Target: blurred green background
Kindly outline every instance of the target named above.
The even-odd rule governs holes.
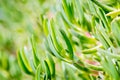
[[[0,80],[30,80],[31,78],[30,76],[23,74],[19,68],[16,58],[16,54],[18,49],[24,46],[27,46],[28,44],[28,40],[31,35],[34,35],[36,40],[38,43],[42,43],[42,39],[43,35],[42,30],[43,32],[41,25],[42,21],[41,20],[41,15],[47,15],[49,18],[52,14],[51,11],[55,12],[54,11],[55,3],[56,0],[0,0]],[[41,46],[40,46],[41,48],[43,47]]]
[[[43,29],[42,27],[43,15],[48,18],[50,18],[55,15],[57,9],[59,9],[59,2],[63,0],[0,0],[0,80],[34,80],[32,77],[32,76],[27,75],[19,68],[16,57],[18,55],[16,55],[19,49],[25,46],[26,47],[29,49],[30,45],[28,42],[29,42],[29,38],[33,35],[34,35],[35,40],[37,43],[37,48],[41,54],[41,55],[45,55],[44,52],[44,43],[43,45],[44,38]],[[120,2],[119,0],[98,0],[102,3],[104,3],[111,6],[112,5],[116,7],[120,7],[115,3]],[[67,67],[66,69],[71,72],[71,67]],[[62,66],[57,65],[57,69],[58,69]],[[87,6],[83,4],[85,8],[88,8],[88,4]],[[80,0],[83,1],[84,4],[87,0]],[[73,76],[70,76],[71,80],[72,79],[71,77]],[[58,22],[60,25],[62,24]],[[61,77],[61,76],[60,74],[59,77]],[[45,57],[43,56],[42,56],[43,58]],[[77,15],[76,17],[78,17]],[[59,75],[59,72],[58,73]],[[62,76],[63,77],[63,74]],[[60,79],[61,80],[62,78]]]

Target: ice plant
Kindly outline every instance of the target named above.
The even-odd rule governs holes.
[[[41,16],[42,23],[44,36],[44,48],[41,48],[45,51],[42,53],[38,53],[39,48],[37,48],[38,43],[34,40],[34,36],[30,39],[31,43],[32,49],[27,51],[23,49],[21,49],[18,53],[18,60],[19,64],[23,71],[27,73],[28,74],[33,76],[35,80],[58,80],[56,79],[65,80],[115,80],[119,80],[120,78],[120,61],[119,63],[120,57],[119,53],[120,41],[120,17],[119,19],[120,10],[118,9],[119,5],[119,1],[115,0],[109,1],[109,4],[101,3],[105,1],[106,0],[61,0],[56,8],[58,8],[57,9],[53,17],[49,19],[44,15]],[[26,54],[30,54],[33,52],[31,60]],[[118,4],[114,3],[118,1]]]

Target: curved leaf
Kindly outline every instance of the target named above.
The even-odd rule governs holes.
[[[73,49],[69,39],[64,31],[64,30],[61,29],[60,31],[64,40],[65,40],[66,44],[70,54],[69,55],[72,60],[74,55],[73,54]]]
[[[23,71],[27,73],[28,74],[32,74],[32,69],[29,64],[25,55],[23,52],[19,51],[17,55],[18,62]]]
[[[54,77],[55,77],[55,64],[53,59],[49,54],[48,56],[48,61],[47,61],[50,68],[51,75]]]
[[[35,42],[33,38],[32,36],[31,41],[33,54],[33,60],[35,68],[40,64],[40,60],[38,59],[37,54]]]
[[[41,67],[40,64],[39,64],[36,71],[35,80],[41,80],[40,76],[41,74],[40,75],[41,71]]]
[[[45,79],[47,80],[51,80],[51,76],[50,69],[48,65],[47,61],[44,60],[45,67],[46,77]]]

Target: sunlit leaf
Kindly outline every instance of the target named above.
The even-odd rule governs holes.
[[[72,46],[69,39],[64,31],[64,30],[61,29],[60,31],[62,35],[64,40],[65,40],[67,46],[67,50],[68,48],[70,58],[73,59],[74,55]]]
[[[48,61],[44,61],[45,66],[45,70],[46,74],[45,80],[51,80],[51,75],[49,66],[47,62]]]
[[[37,54],[35,42],[32,36],[31,41],[33,54],[33,59],[35,67],[36,67],[40,64],[40,60],[38,59]]]
[[[50,70],[52,76],[55,77],[55,64],[53,59],[49,54],[48,56],[48,60],[47,60]]]
[[[41,80],[41,76],[40,78],[41,74],[41,65],[39,64],[36,70],[35,80]]]
[[[23,70],[25,72],[28,74],[32,74],[32,68],[30,66],[30,64],[29,64],[27,59],[23,51],[19,51],[17,56],[18,60],[18,62],[20,66]]]

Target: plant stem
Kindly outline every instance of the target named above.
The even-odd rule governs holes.
[[[101,45],[99,45],[93,48],[83,50],[82,53],[86,54],[90,54],[96,52],[97,52],[98,47],[99,48],[100,48],[104,47]]]
[[[96,66],[91,64],[85,63],[85,65],[89,68],[93,70],[102,71],[103,71],[103,70],[102,66]]]

